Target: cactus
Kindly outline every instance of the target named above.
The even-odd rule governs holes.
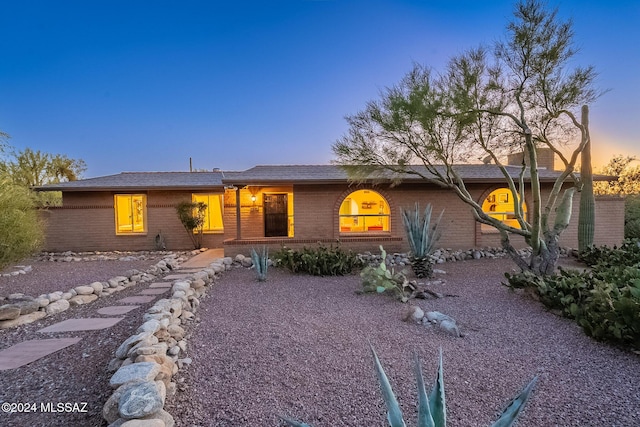
[[[424,214],[421,218],[420,214],[419,203],[415,203],[415,210],[411,210],[401,209],[402,216],[404,225],[412,255],[411,260],[411,264],[416,277],[421,278],[431,277],[433,269],[431,260],[429,256],[435,249],[435,245],[441,236],[441,233],[438,227],[444,211],[443,210],[437,220],[432,224],[431,218],[432,214],[432,208],[431,204],[427,204]]]
[[[581,153],[581,166],[580,179],[582,183],[578,224],[578,247],[579,253],[584,252],[588,247],[593,246],[595,226],[595,201],[593,189],[593,181],[591,161],[591,144],[588,129],[588,108],[585,104],[582,108],[582,126],[584,127],[583,138],[586,138],[586,143]]]
[[[572,201],[575,190],[575,188],[570,188],[564,191],[563,197],[560,204],[556,210],[556,216],[554,226],[554,231],[558,234],[568,227],[571,218],[572,206]]]
[[[440,350],[439,362],[435,384],[430,394],[426,393],[422,371],[418,357],[414,354],[414,368],[418,391],[418,427],[446,427],[446,405],[444,387],[442,355],[442,350]],[[390,427],[407,427],[397,400],[379,359],[374,349],[370,344],[371,351],[374,359],[374,364],[384,401],[387,407],[387,419]],[[536,375],[521,392],[518,396],[513,399],[492,427],[510,427],[514,423],[529,397],[537,381]],[[310,425],[286,418],[280,417],[289,427],[311,427]]]
[[[251,254],[251,258],[256,271],[258,281],[265,281],[267,277],[268,263],[268,250],[266,246],[263,246],[261,252],[259,253],[254,249],[252,247]]]

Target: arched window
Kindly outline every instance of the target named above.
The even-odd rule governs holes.
[[[492,217],[514,228],[520,228],[520,225],[515,216],[514,199],[511,191],[507,188],[499,188],[499,189],[492,191],[484,201],[482,205],[483,211]],[[526,220],[527,207],[525,203],[523,203],[523,215]],[[482,224],[483,231],[493,230],[493,228]]]
[[[367,233],[386,232],[390,231],[390,212],[389,205],[385,198],[378,193],[372,190],[358,190],[351,193],[345,198],[340,207],[339,215],[340,233]]]

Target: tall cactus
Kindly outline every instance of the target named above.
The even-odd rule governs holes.
[[[593,245],[595,225],[595,200],[593,190],[593,182],[591,160],[591,143],[588,126],[588,106],[584,105],[582,108],[582,139],[586,142],[581,153],[581,164],[580,179],[582,184],[578,224],[578,250],[581,253],[589,247]]]

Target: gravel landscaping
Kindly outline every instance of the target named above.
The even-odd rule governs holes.
[[[434,380],[439,348],[443,350],[449,427],[490,425],[508,402],[536,374],[540,379],[518,426],[640,426],[640,359],[636,354],[590,340],[576,324],[546,311],[540,303],[500,285],[502,273],[514,267],[508,259],[457,262],[442,265],[448,274],[438,276],[447,282],[436,290],[456,297],[413,301],[425,311],[436,310],[456,318],[464,338],[451,337],[432,327],[401,322],[405,306],[387,296],[354,294],[360,287],[359,276],[315,278],[271,269],[267,283],[256,282],[252,271],[239,269],[228,272],[208,293],[198,312],[197,326],[191,329],[188,353],[194,364],[177,374],[183,388],[165,407],[183,426],[280,426],[278,415],[289,416],[316,426],[385,426],[385,413],[367,342],[374,344],[411,426],[415,424],[415,385],[412,369],[412,351],[419,353],[427,382]]]
[[[187,326],[187,355],[194,362],[175,376],[179,392],[168,400],[164,408],[175,417],[177,426],[279,426],[278,414],[302,420],[316,426],[385,426],[385,412],[367,343],[374,344],[410,424],[415,425],[415,383],[412,371],[412,351],[419,353],[427,382],[433,382],[439,347],[443,350],[449,426],[488,426],[509,401],[535,374],[540,379],[518,426],[640,426],[640,356],[590,339],[572,322],[547,312],[540,303],[500,285],[502,272],[512,270],[513,264],[507,259],[482,259],[439,265],[446,273],[437,277],[446,281],[434,290],[455,296],[434,300],[414,300],[425,312],[436,310],[454,317],[465,337],[455,338],[432,327],[401,321],[407,306],[382,295],[357,295],[360,277],[309,277],[271,268],[267,282],[258,283],[252,270],[236,268],[224,274],[202,300],[195,320]],[[0,402],[87,402],[87,413],[0,414],[0,426],[106,426],[100,412],[110,392],[106,367],[116,348],[141,324],[141,315],[153,302],[125,315],[125,319],[109,329],[76,333],[40,334],[34,331],[69,318],[98,317],[96,310],[142,290],[146,286],[129,288],[116,294],[15,329],[0,331],[1,349],[38,336],[44,338],[82,336],[81,342],[21,368],[0,372]],[[23,289],[34,289],[43,277],[64,284],[52,291],[103,279],[96,275],[116,276],[134,267],[131,260],[75,263],[44,262],[25,275],[17,276]],[[42,267],[42,277],[33,274]]]

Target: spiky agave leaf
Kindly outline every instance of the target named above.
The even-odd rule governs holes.
[[[292,427],[312,427],[311,425],[286,418],[287,417],[278,417],[288,425]]]
[[[436,427],[446,427],[446,406],[443,373],[442,350],[440,347],[439,364],[437,374],[437,378],[433,388],[431,391],[429,398],[430,407],[435,426]]]
[[[509,427],[514,423],[522,409],[526,403],[537,381],[538,376],[535,376],[516,398],[514,398],[503,412],[499,418],[491,427]]]
[[[376,372],[378,377],[383,398],[387,407],[387,417],[390,427],[406,427],[398,402],[394,394],[388,379],[382,367],[378,357],[371,343],[369,343],[373,355]]]
[[[418,427],[436,427],[431,413],[428,396],[426,392],[424,380],[420,363],[417,353],[414,353],[414,370],[416,378],[418,393],[418,400],[419,404],[418,409]]]

